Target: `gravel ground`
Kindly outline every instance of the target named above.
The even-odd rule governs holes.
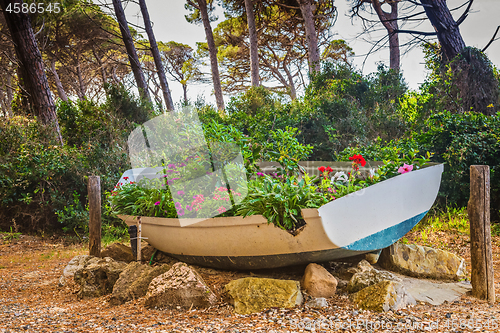
[[[234,314],[230,305],[221,302],[215,307],[203,310],[150,310],[144,308],[142,298],[120,306],[109,306],[107,302],[108,296],[93,299],[77,300],[75,286],[71,285],[61,288],[57,286],[58,279],[67,262],[75,255],[85,254],[86,250],[80,246],[66,246],[59,241],[44,240],[24,235],[21,239],[0,245],[0,333],[9,332],[285,332],[469,332],[500,332],[500,307],[497,303],[492,305],[464,295],[460,300],[438,306],[421,304],[396,312],[379,313],[358,310],[350,301],[343,290],[328,300],[328,308],[316,309],[303,306],[288,310],[271,309],[261,313],[245,316]],[[228,272],[208,275],[201,273],[213,290],[220,290],[227,281],[241,277],[242,273]],[[279,273],[284,277],[294,277],[294,272]],[[498,247],[494,247],[494,257],[498,257]]]

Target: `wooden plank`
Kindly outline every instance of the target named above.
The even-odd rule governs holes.
[[[88,187],[89,215],[89,254],[92,256],[100,257],[101,249],[101,199],[100,176],[89,176]]]
[[[492,256],[491,238],[490,217],[490,170],[488,165],[472,165],[470,168],[470,198],[468,204],[468,212],[470,224],[471,250],[471,269],[472,295],[480,299],[486,300],[491,303],[495,303],[494,274],[494,270]]]
[[[142,229],[142,222],[141,217],[138,217],[137,236],[137,261],[141,262],[141,255]]]

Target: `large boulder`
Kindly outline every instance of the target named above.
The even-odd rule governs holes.
[[[64,267],[63,273],[59,279],[59,287],[62,287],[66,285],[68,281],[74,282],[73,278],[76,271],[84,267],[89,260],[94,257],[87,255],[78,255],[71,259],[65,268]]]
[[[125,268],[120,275],[113,288],[113,291],[111,297],[108,302],[112,305],[119,305],[132,300],[145,296],[148,290],[149,285],[153,279],[169,270],[172,266],[165,264],[160,266],[152,267],[135,262],[130,262]]]
[[[133,255],[131,247],[125,245],[120,243],[114,243],[104,248],[101,252],[101,258],[108,257],[109,257],[117,261],[122,261],[128,263],[135,260],[134,256]]]
[[[268,308],[276,307],[281,308],[292,308],[302,303],[303,298],[300,289],[300,285],[298,281],[288,280],[281,280],[265,278],[257,278],[249,277],[231,281],[225,286],[225,290],[228,294],[234,306],[236,314],[247,314],[260,312]]]
[[[99,297],[111,293],[115,284],[126,265],[125,263],[116,261],[109,257],[101,258],[92,257],[84,266],[75,272],[74,277],[75,282],[81,287],[77,295],[79,298],[92,297]]]
[[[349,282],[347,286],[347,291],[350,293],[354,293],[359,291],[370,286],[387,280],[401,282],[401,279],[397,277],[393,274],[389,272],[385,271],[380,271],[371,266],[367,261],[363,260],[357,265],[357,271],[352,277]]]
[[[383,250],[379,259],[378,263],[384,268],[398,272],[409,276],[430,278],[448,280],[459,280],[465,276],[465,260],[452,253],[446,251],[424,246],[414,245],[416,244],[409,245],[396,243]]]
[[[151,281],[145,300],[145,306],[149,308],[175,308],[179,307],[187,309],[192,308],[205,308],[215,304],[218,299],[206,284],[203,279],[195,269],[184,263],[179,262],[173,265],[171,269],[165,273],[158,276]]]
[[[329,273],[325,268],[315,263],[311,263],[306,267],[304,275],[301,281],[301,285],[304,290],[310,295],[317,298],[319,297],[326,298],[332,297],[335,294],[337,286],[337,282],[336,278]]]
[[[351,300],[360,308],[364,310],[369,310],[381,312],[392,310],[398,310],[404,308],[408,305],[412,305],[417,304],[415,300],[406,290],[404,286],[401,282],[391,281],[386,280],[370,286],[358,292],[351,295]]]

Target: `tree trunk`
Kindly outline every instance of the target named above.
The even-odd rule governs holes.
[[[182,84],[183,92],[184,101],[187,106],[188,101],[187,94],[187,84]]]
[[[463,39],[460,33],[458,25],[453,18],[448,8],[445,0],[420,0],[424,7],[426,14],[437,33],[437,36],[441,46],[441,50],[445,61],[449,61],[455,57],[459,53],[460,53],[465,46]]]
[[[389,37],[390,59],[390,68],[399,71],[400,67],[400,54],[399,39],[397,31],[398,29],[398,24],[397,20],[398,16],[398,1],[390,2],[391,9],[390,14],[382,10],[379,0],[372,0],[372,5],[378,16],[381,22],[387,30]]]
[[[217,51],[214,40],[211,26],[210,25],[206,0],[197,0],[198,5],[204,27],[209,51],[211,66],[212,77],[213,81],[217,107],[219,111],[224,110],[224,102],[223,98],[219,72],[218,67],[217,55]]]
[[[29,16],[21,12],[16,14],[13,11],[9,12],[6,11],[8,5],[16,3],[22,5],[22,0],[0,0],[0,2],[7,25],[9,29],[19,63],[19,71],[20,75],[19,80],[28,93],[28,99],[32,107],[34,113],[38,118],[42,124],[51,126],[61,144],[63,143],[57,118],[55,104],[51,94],[41,54],[38,48],[32,28]]]
[[[312,0],[299,0],[300,9],[304,20],[304,24],[305,28],[307,45],[308,49],[309,65],[309,72],[311,73],[320,71],[320,59],[318,45],[318,41],[315,26],[314,16],[313,13],[315,5],[313,4]]]
[[[57,72],[55,64],[56,62],[55,56],[51,61],[51,71],[54,76],[55,83],[56,85],[56,89],[61,100],[65,101],[63,102],[68,102],[68,98],[63,87],[59,76]]]
[[[77,59],[77,67],[76,65],[78,82],[78,87],[77,92],[78,90],[78,96],[80,100],[84,100],[86,96],[86,89],[82,75],[81,68],[80,60],[78,54]]]
[[[150,45],[151,50],[157,70],[161,87],[166,105],[167,110],[174,110],[174,106],[173,102],[166,77],[164,68],[161,59],[157,44],[152,28],[148,11],[146,5],[145,0],[139,0],[139,2],[144,21],[145,29],[147,33],[149,39]]]
[[[288,80],[287,85],[289,89],[289,93],[292,100],[295,100],[296,98],[296,90],[295,85],[293,81],[293,77],[290,72],[286,66],[287,65],[283,65],[283,68],[287,76]]]
[[[139,60],[136,51],[134,44],[128,25],[122,5],[120,0],[112,0],[115,12],[122,36],[127,52],[132,70],[137,84],[140,96],[150,102],[151,102],[149,92]]]
[[[250,49],[250,60],[251,82],[251,86],[260,86],[259,68],[258,47],[257,31],[256,31],[254,10],[253,7],[252,0],[245,0],[245,4],[247,19],[247,23],[249,31]]]

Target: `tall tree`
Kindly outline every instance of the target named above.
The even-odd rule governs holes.
[[[309,66],[309,72],[311,73],[320,71],[320,56],[316,31],[315,25],[315,21],[313,13],[315,9],[315,6],[312,0],[298,0],[303,19],[304,19],[304,25],[306,34],[306,38],[308,50]]]
[[[459,53],[460,53],[465,46],[463,39],[459,30],[459,25],[466,17],[473,0],[470,0],[468,8],[464,14],[456,21],[453,18],[445,0],[420,0],[423,6],[426,14],[435,30],[440,44],[443,56],[447,60],[451,60]]]
[[[130,63],[141,97],[149,101],[151,101],[149,93],[149,89],[146,83],[145,79],[144,74],[141,67],[130,31],[128,25],[122,5],[120,0],[112,0],[115,12],[125,46],[126,48]]]
[[[144,21],[145,29],[147,33],[152,54],[156,66],[157,74],[159,79],[167,109],[168,110],[174,110],[174,106],[165,73],[158,47],[152,28],[148,10],[146,4],[145,0],[139,0],[139,2]]]
[[[12,9],[14,4],[18,4],[22,8],[23,0],[0,0],[0,4],[14,45],[18,62],[18,71],[23,88],[28,92],[28,100],[31,105],[32,110],[42,124],[52,127],[55,132],[57,138],[62,145],[63,143],[57,118],[55,104],[50,91],[43,61],[31,26],[31,22],[29,16],[21,11],[17,14],[12,10],[7,11],[8,6]]]
[[[217,53],[217,49],[215,45],[212,29],[210,24],[209,7],[211,12],[213,9],[213,0],[196,0],[196,4],[192,0],[187,0],[186,9],[194,11],[191,15],[187,15],[186,18],[189,22],[198,23],[202,22],[205,32],[208,48],[211,66],[212,77],[214,88],[214,92],[216,99],[217,108],[220,110],[224,110],[224,103],[218,66]]]
[[[188,45],[172,41],[165,43],[160,43],[159,47],[165,63],[165,67],[168,73],[177,81],[182,85],[183,90],[184,102],[187,103],[188,99],[187,93],[188,89],[188,82],[193,81],[200,81],[204,82],[203,75],[198,66],[199,61],[194,57],[192,48]]]
[[[258,44],[258,39],[255,21],[254,8],[252,0],[245,0],[245,5],[250,44],[250,60],[251,82],[252,86],[260,86],[259,67]]]

